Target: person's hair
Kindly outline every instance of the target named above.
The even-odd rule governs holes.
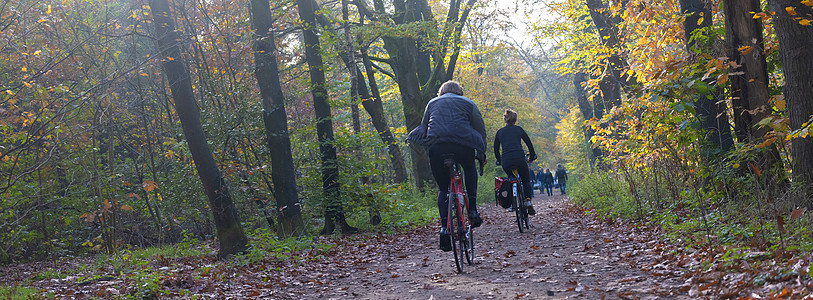
[[[549,168],[546,168],[545,170],[546,172],[550,172]]]
[[[456,81],[452,80],[451,80],[442,84],[438,91],[437,96],[440,96],[446,93],[452,93],[463,96],[463,89],[460,83]]]
[[[509,125],[515,125],[515,124],[517,120],[517,113],[511,109],[506,109],[504,115],[503,115],[505,123]]]

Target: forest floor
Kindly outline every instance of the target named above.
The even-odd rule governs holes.
[[[475,230],[475,260],[473,265],[464,265],[463,273],[457,274],[452,253],[438,250],[438,224],[396,234],[360,234],[341,238],[329,237],[319,239],[335,245],[330,252],[302,251],[297,254],[298,260],[279,259],[242,265],[208,256],[173,258],[160,257],[141,266],[142,271],[118,269],[110,264],[89,268],[90,263],[81,259],[51,263],[32,263],[0,268],[0,286],[23,282],[30,288],[48,292],[56,298],[123,298],[284,299],[671,299],[811,299],[810,254],[776,258],[775,254],[751,251],[737,252],[737,259],[721,260],[722,250],[698,250],[665,242],[658,231],[650,228],[597,219],[570,205],[566,197],[557,195],[550,197],[537,194],[534,203],[537,213],[531,220],[533,227],[524,233],[519,233],[512,213],[495,206],[493,201],[481,201],[479,208],[485,224]],[[63,276],[42,276],[43,272],[59,273]]]
[[[301,292],[301,298],[344,299],[561,299],[569,298],[598,299],[608,298],[651,299],[659,298],[689,299],[690,284],[679,274],[657,277],[641,270],[642,267],[655,265],[659,257],[650,253],[660,241],[630,228],[607,226],[583,214],[569,205],[566,198],[557,192],[553,197],[536,195],[534,202],[537,214],[531,217],[532,228],[524,233],[519,233],[514,214],[494,205],[493,201],[485,201],[478,206],[484,221],[483,225],[475,230],[475,259],[473,265],[464,265],[462,274],[457,274],[452,253],[438,250],[438,225],[410,233],[390,242],[400,245],[385,252],[372,253],[376,258],[369,263],[356,266],[319,285],[309,284]]]

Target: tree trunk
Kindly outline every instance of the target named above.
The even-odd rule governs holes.
[[[696,104],[696,111],[703,127],[709,134],[707,138],[719,149],[723,151],[729,151],[733,146],[733,141],[726,111],[727,109],[724,103],[720,101],[720,97],[722,90],[713,79],[705,82],[712,87],[711,91],[707,94],[701,94],[697,95]],[[696,57],[695,53],[700,52],[707,53],[711,52],[710,46],[701,45],[695,40],[691,38],[693,33],[697,30],[701,30],[710,27],[712,23],[712,14],[710,9],[706,6],[702,0],[680,0],[681,11],[686,15],[684,23],[684,37],[686,46],[690,56]]]
[[[726,49],[730,61],[737,63],[738,67],[733,67],[730,73],[739,75],[730,75],[731,93],[734,116],[735,131],[738,141],[742,143],[760,144],[764,141],[766,133],[771,129],[767,126],[758,128],[756,124],[761,120],[771,116],[770,94],[768,88],[768,75],[763,40],[763,31],[762,20],[752,18],[752,12],[759,13],[761,9],[759,0],[725,0],[723,4],[725,12],[726,30]],[[761,170],[775,170],[779,172],[770,172],[773,179],[768,181],[774,183],[785,180],[777,180],[785,177],[779,174],[784,172],[776,145],[772,144],[765,149],[764,159],[760,159],[757,164]],[[748,47],[741,52],[740,47]]]
[[[233,204],[227,184],[221,176],[211,151],[207,143],[204,131],[200,121],[200,110],[197,104],[188,72],[184,64],[179,45],[181,38],[175,30],[175,26],[167,0],[149,0],[155,24],[156,41],[162,57],[162,63],[176,108],[187,142],[212,210],[220,247],[218,256],[223,257],[245,251],[247,244],[247,239],[241,226],[237,209]]]
[[[360,71],[357,65],[350,26],[349,15],[349,5],[348,0],[341,0],[342,10],[342,19],[344,27],[344,35],[346,47],[346,65],[350,74],[350,80],[351,84],[350,89],[353,124],[354,133],[359,134],[361,133],[359,110],[357,102],[359,98],[359,87],[362,83],[359,75]],[[369,222],[372,225],[377,225],[381,223],[380,206],[379,201],[370,193],[365,193],[366,201],[372,205],[368,208]],[[371,182],[369,176],[363,176],[360,181],[364,186],[368,186]],[[364,159],[362,151],[354,151],[354,155],[356,159],[360,160]]]
[[[813,74],[813,29],[809,26],[800,25],[798,17],[809,18],[813,13],[813,8],[801,4],[798,0],[769,0],[769,9],[776,14],[772,17],[779,45],[779,56],[782,63],[785,82],[783,90],[789,114],[791,130],[799,130],[813,115]],[[791,139],[791,146],[792,166],[794,182],[805,189],[808,195],[813,194],[813,137],[809,136]],[[786,9],[792,6],[795,10],[796,16],[790,15]],[[798,203],[802,205],[811,205],[811,203]]]
[[[304,226],[301,215],[301,206],[298,198],[296,180],[290,141],[287,124],[287,115],[284,102],[284,96],[282,92],[276,55],[275,37],[272,31],[273,20],[271,15],[269,2],[265,0],[251,0],[251,12],[253,27],[256,35],[254,43],[255,73],[261,94],[263,110],[263,118],[268,146],[271,157],[271,169],[274,195],[279,214],[277,231],[279,236],[283,237],[298,236],[304,233]]]
[[[576,99],[584,120],[590,120],[594,118],[594,109],[587,96],[585,89],[585,85],[587,81],[587,74],[578,71],[574,76],[574,80],[573,80]],[[594,147],[592,143],[592,138],[596,131],[589,126],[583,126],[585,141],[592,150],[589,156],[589,160],[591,164],[591,170],[596,164],[596,160],[602,156],[601,149],[598,147]]]
[[[354,99],[361,98],[363,107],[369,114],[373,125],[383,142],[388,145],[388,150],[394,173],[394,182],[401,183],[406,181],[407,175],[403,155],[387,122],[384,112],[383,105],[374,76],[373,67],[365,48],[362,48],[361,53],[362,57],[368,77],[371,91],[367,91],[367,86],[364,81],[361,71],[355,62],[355,53],[351,56],[350,52],[354,52],[353,48],[339,53],[340,57],[348,68],[354,68],[350,72],[355,72],[355,76],[356,80],[352,81],[350,85],[355,85],[355,89],[351,86],[351,95],[353,90],[356,90],[357,96],[350,96]],[[332,21],[327,18],[321,16],[317,16],[318,21],[325,27],[331,26]],[[356,120],[358,120],[358,115],[354,113],[354,129],[356,129]],[[361,14],[359,22],[363,25],[365,16]],[[318,4],[315,8],[319,9]],[[357,6],[361,4],[356,2]]]
[[[395,175],[394,180],[397,183],[402,183],[406,181],[407,177],[405,164],[402,152],[388,124],[384,114],[383,104],[374,74],[375,73],[368,55],[365,48],[361,54],[370,86],[370,94],[366,96],[363,95],[366,86],[363,84],[359,84],[361,94],[365,97],[362,105],[370,116],[373,124],[382,140],[388,145],[388,151],[393,167]]]
[[[325,226],[321,232],[323,234],[331,234],[337,225],[341,226],[342,232],[349,233],[357,230],[347,224],[340,200],[340,191],[338,179],[337,153],[334,144],[331,108],[329,104],[320,46],[319,38],[316,33],[317,25],[313,0],[297,0],[299,15],[304,23],[303,33],[306,59],[309,67],[309,73],[311,81],[311,92],[313,99],[315,116],[317,120],[317,132],[322,162],[321,166],[323,191],[323,204],[325,212]]]

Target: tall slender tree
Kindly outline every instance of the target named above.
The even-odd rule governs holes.
[[[329,234],[334,231],[336,225],[340,226],[343,233],[351,233],[358,230],[347,224],[342,204],[339,199],[340,193],[338,178],[338,167],[336,163],[337,156],[336,149],[333,143],[334,137],[331,108],[328,102],[328,97],[319,37],[316,32],[318,28],[314,0],[297,0],[300,19],[304,22],[303,33],[306,59],[309,69],[311,92],[314,104],[315,117],[317,118],[317,132],[322,162],[321,168],[322,172],[323,204],[325,211],[325,226],[322,230],[321,234]]]
[[[273,22],[269,2],[265,0],[251,0],[250,6],[253,26],[256,35],[254,42],[255,72],[262,98],[263,114],[268,148],[271,152],[272,178],[274,185],[274,194],[279,214],[278,234],[284,237],[300,235],[305,231],[301,216],[301,208],[297,193],[296,177],[292,176],[295,172],[287,123],[287,117],[282,89],[280,82],[274,31],[272,29]]]
[[[194,93],[188,70],[183,62],[180,46],[181,39],[175,28],[175,22],[171,14],[168,0],[149,0],[155,27],[156,41],[162,60],[162,65],[168,81],[172,96],[175,102],[176,112],[181,122],[184,134],[208,199],[213,215],[219,242],[219,256],[224,257],[244,251],[247,246],[247,239],[241,226],[237,209],[234,205],[227,185],[220,173],[206,139],[205,133],[201,123],[200,111]]]
[[[712,142],[717,148],[726,151],[733,147],[733,141],[724,103],[719,100],[723,90],[711,78],[705,82],[712,87],[706,94],[698,94],[695,101],[697,114],[701,121],[703,128],[708,131],[708,140]],[[703,0],[680,0],[680,8],[682,13],[686,15],[684,22],[684,41],[690,55],[694,58],[698,57],[700,53],[707,53],[711,52],[711,48],[710,43],[702,43],[695,37],[697,36],[710,34],[703,31],[708,29],[712,24],[712,15],[711,10]]]

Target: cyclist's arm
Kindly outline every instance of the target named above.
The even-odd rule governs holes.
[[[428,125],[430,118],[430,103],[428,103],[426,107],[423,115],[421,124],[424,125]]]
[[[532,143],[529,137],[523,128],[521,132],[521,137],[523,141],[524,141],[528,148],[531,160],[535,160],[537,157]]]
[[[486,130],[483,118],[477,106],[473,104],[472,113],[470,119],[470,126],[480,134],[483,140],[483,144],[486,145]]]
[[[496,162],[497,163],[499,164],[501,162],[500,147],[499,130],[495,136],[493,148]]]

